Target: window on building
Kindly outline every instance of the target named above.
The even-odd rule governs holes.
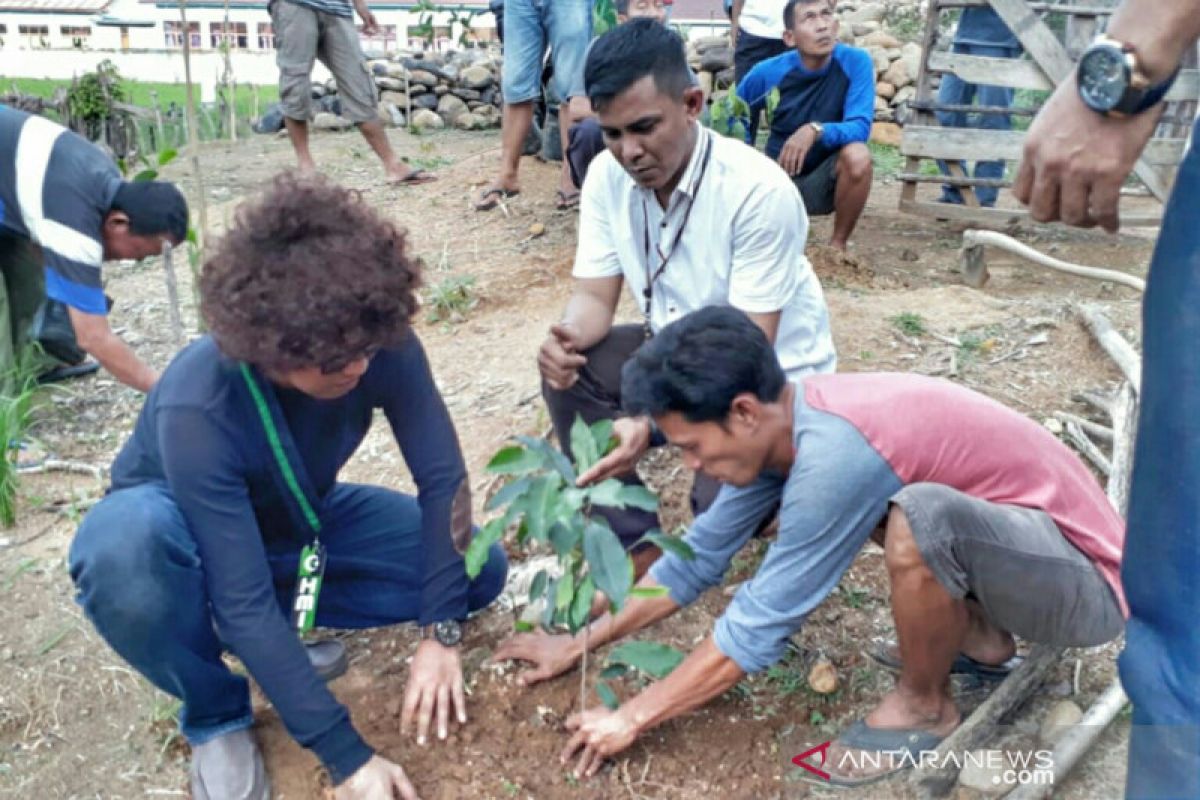
[[[168,21],[163,24],[165,47],[179,49],[183,48],[182,24],[177,21]],[[199,22],[188,22],[188,29],[190,36],[190,47],[199,48],[201,44],[201,31]]]
[[[63,38],[71,42],[72,46],[79,48],[84,47],[88,43],[91,32],[90,26],[80,26],[62,25],[60,28],[60,33]]]
[[[248,43],[247,22],[229,22],[227,28],[224,22],[212,22],[210,26],[210,38],[212,49],[219,49],[223,42],[232,49],[247,49]]]
[[[18,25],[18,32],[28,49],[43,49],[49,47],[49,25]]]
[[[389,52],[397,48],[398,40],[397,41],[398,30],[396,25],[380,25],[376,34],[369,36],[364,33],[362,26],[358,27],[360,42],[364,49],[382,50],[385,52]]]
[[[257,43],[259,49],[268,50],[275,49],[275,39],[271,23],[263,23],[259,22],[257,26]]]

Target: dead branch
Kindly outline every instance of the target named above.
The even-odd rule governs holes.
[[[51,472],[59,472],[89,475],[99,480],[103,478],[106,471],[105,467],[75,461],[49,459],[39,464],[24,468],[18,468],[17,472],[22,475],[40,474]]]
[[[177,285],[173,262],[173,246],[168,242],[163,242],[162,258],[166,288],[167,289],[169,317],[174,345],[178,347],[184,343],[184,337]]]
[[[1006,235],[995,231],[968,229],[963,232],[963,250],[964,270],[973,285],[981,286],[987,275],[986,266],[982,261],[981,247],[985,245],[1001,249],[1044,267],[1076,276],[1120,284],[1141,292],[1145,292],[1145,280],[1117,271],[1085,266],[1060,260],[1044,254]],[[974,259],[975,263],[969,263],[967,259]]]
[[[1096,307],[1077,305],[1075,311],[1104,350],[1114,361],[1135,390],[1140,393],[1141,361],[1139,354],[1116,330],[1108,319]]]
[[[1114,410],[1114,404],[1112,398],[1098,392],[1083,390],[1072,395],[1072,400],[1089,405],[1111,417]]]
[[[1110,500],[1122,516],[1126,515],[1130,490],[1132,465],[1135,446],[1138,409],[1138,399],[1129,383],[1124,382],[1118,390],[1114,406],[1113,417],[1114,444],[1112,458],[1112,467],[1107,488],[1107,493]]]
[[[1107,476],[1112,475],[1112,466],[1110,461],[1103,453],[1074,422],[1065,422],[1065,432],[1068,438],[1082,454]]]
[[[1091,438],[1095,439],[1107,444],[1113,444],[1113,429],[1068,412],[1059,411],[1054,413],[1054,417],[1065,423],[1074,423]]]

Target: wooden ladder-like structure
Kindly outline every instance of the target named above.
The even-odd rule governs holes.
[[[970,178],[962,169],[961,161],[1020,160],[1025,136],[1023,131],[995,131],[939,126],[936,111],[956,112],[969,109],[938,104],[936,87],[941,74],[952,73],[969,83],[1033,90],[1052,90],[1073,73],[1077,59],[1096,34],[1103,31],[1119,0],[1028,2],[1024,0],[929,0],[923,39],[923,56],[910,109],[912,113],[903,130],[901,152],[906,158],[905,170],[897,178],[903,182],[899,206],[905,212],[984,225],[1004,225],[1027,215],[1023,209],[981,208],[973,190],[982,186],[1010,187],[1010,180]],[[1122,193],[1154,197],[1164,204],[1183,154],[1200,95],[1200,73],[1196,68],[1196,53],[1192,51],[1167,98],[1168,106],[1154,138],[1148,144],[1134,170],[1138,185],[1129,187]],[[1026,55],[1017,59],[992,58],[952,53],[943,32],[948,15],[961,8],[990,5],[1022,42]],[[918,187],[925,184],[957,186],[964,197],[964,205],[950,205],[918,197]],[[972,113],[1008,113],[1015,117],[1033,117],[1039,107],[1028,106],[1008,108],[969,107]],[[1162,208],[1125,215],[1121,219],[1125,225],[1157,225]],[[950,175],[922,174],[921,165],[926,160],[945,160]],[[1064,31],[1061,40],[1052,28]]]

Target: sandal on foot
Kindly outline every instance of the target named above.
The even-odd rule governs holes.
[[[516,196],[520,194],[520,190],[511,190],[496,186],[493,186],[482,192],[474,206],[476,211],[489,211],[497,207],[502,201]]]
[[[433,182],[438,179],[436,175],[424,169],[415,169],[402,178],[389,181],[389,184],[393,186],[405,186],[418,185]]]
[[[580,201],[581,193],[577,191],[573,193],[567,193],[562,190],[558,190],[556,194],[557,198],[555,206],[557,210],[569,210],[578,207]]]
[[[1015,655],[1000,664],[992,665],[981,662],[959,653],[951,664],[950,675],[970,675],[985,681],[995,682],[1004,680],[1023,660],[1023,656]],[[866,651],[869,657],[890,671],[898,673],[902,670],[902,662],[895,652],[897,646],[895,642],[879,642]]]

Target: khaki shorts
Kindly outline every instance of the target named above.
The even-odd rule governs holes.
[[[376,119],[377,98],[375,84],[368,71],[353,19],[318,11],[288,0],[272,0],[269,7],[277,50],[277,65],[280,71],[280,95],[283,114],[288,118],[307,121],[310,117],[311,95],[311,74],[314,60],[319,59],[332,73],[337,83],[343,117],[357,124]]]
[[[976,599],[993,625],[1030,641],[1066,647],[1097,646],[1120,635],[1125,621],[1111,587],[1089,559],[1065,538],[1051,517],[1042,510],[986,502],[941,484],[921,483],[908,485],[890,499],[903,510],[925,563],[952,597]]]

